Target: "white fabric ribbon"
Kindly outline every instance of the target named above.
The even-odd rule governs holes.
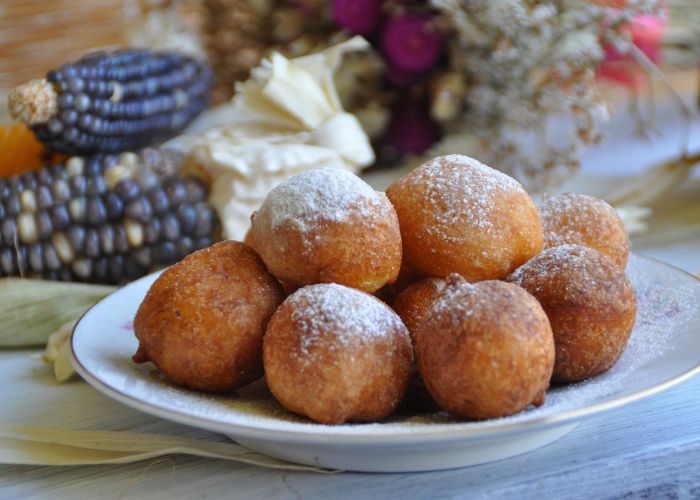
[[[320,168],[338,168],[355,172],[375,161],[369,139],[356,118],[343,110],[333,82],[333,74],[345,52],[368,49],[369,44],[359,36],[319,53],[290,60],[275,52],[253,71],[249,80],[238,85],[238,92],[233,101],[225,110],[227,123],[204,132],[190,151],[190,163],[204,170],[212,183],[210,200],[222,220],[225,238],[242,240],[250,224],[250,214],[259,208],[268,192],[282,181],[302,171]]]

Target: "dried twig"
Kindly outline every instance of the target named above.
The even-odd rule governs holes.
[[[628,205],[639,206],[646,206],[681,183],[688,175],[691,169],[700,163],[700,153],[689,155],[684,153],[682,156],[656,165],[651,167],[641,174],[619,186],[603,197],[614,206],[624,206]]]
[[[692,109],[688,106],[680,95],[676,91],[671,83],[666,76],[654,62],[650,60],[646,54],[635,45],[631,45],[629,53],[638,64],[646,71],[650,74],[656,76],[666,86],[684,118],[684,126],[681,143],[684,157],[690,141],[690,131],[691,123],[696,116]]]

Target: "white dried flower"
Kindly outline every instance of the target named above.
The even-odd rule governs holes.
[[[566,61],[572,64],[583,66],[601,61],[604,54],[599,42],[597,33],[585,30],[579,30],[571,33],[567,35],[560,41],[558,46],[552,52],[552,61]]]
[[[636,14],[659,10],[660,0],[637,0],[616,11],[586,0],[431,0],[431,5],[442,12],[456,32],[448,47],[450,69],[463,72],[469,85],[465,100],[465,111],[460,118],[461,125],[452,123],[452,130],[475,130],[475,134],[484,138],[482,159],[516,175],[535,190],[576,170],[582,146],[600,141],[597,125],[608,114],[596,86],[595,72],[604,55],[601,39],[623,52],[629,50],[630,36],[620,28]],[[572,128],[568,145],[557,139],[557,148],[548,143],[546,131],[548,116],[567,115],[571,117]],[[528,131],[539,135],[541,143],[533,152],[527,141],[512,139],[520,131]]]

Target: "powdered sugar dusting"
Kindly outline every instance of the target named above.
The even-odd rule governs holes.
[[[570,193],[565,193],[552,197],[545,197],[543,203],[538,207],[543,227],[545,248],[559,246],[565,244],[585,244],[585,242],[596,242],[601,246],[609,247],[616,259],[620,253],[620,258],[626,253],[628,246],[619,240],[626,240],[624,225],[614,208],[601,199],[586,195]],[[604,240],[613,236],[618,236],[612,241]]]
[[[363,292],[339,284],[319,284],[305,287],[297,291],[285,301],[295,308],[291,321],[301,328],[301,338],[300,355],[304,364],[312,364],[315,359],[315,346],[322,342],[324,349],[343,349],[359,343],[367,343],[377,338],[388,338],[400,331],[407,332],[399,317],[388,306],[377,299]],[[333,336],[332,340],[328,342],[327,336]],[[387,351],[387,355],[391,355],[391,351]]]
[[[436,300],[431,309],[431,314],[449,317],[452,323],[456,325],[461,323],[463,318],[473,316],[479,311],[484,310],[487,302],[485,295],[476,284],[469,283],[459,275],[451,275],[438,300]]]
[[[599,260],[603,258],[594,250],[583,246],[572,244],[568,244],[546,249],[517,269],[508,277],[508,281],[521,285],[527,277],[542,283],[549,278],[556,279],[560,276],[568,276],[572,278],[566,282],[564,292],[578,295],[585,294],[587,290],[592,290],[599,286],[596,277],[606,273],[599,268]]]
[[[294,224],[303,232],[313,231],[319,221],[331,221],[338,222],[346,220],[352,215],[368,217],[381,208],[381,196],[362,180],[353,174],[344,170],[327,168],[304,172],[294,176],[276,187],[270,192],[256,217],[268,218],[269,224],[273,230],[285,224]]]
[[[469,157],[462,155],[446,155],[426,162],[407,178],[418,190],[424,183],[428,183],[424,193],[424,198],[438,217],[437,224],[428,230],[446,239],[460,239],[462,235],[455,235],[450,230],[455,224],[464,225],[488,232],[492,229],[492,211],[495,197],[500,193],[508,191],[524,191],[522,187],[516,180]]]

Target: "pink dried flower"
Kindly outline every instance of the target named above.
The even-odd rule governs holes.
[[[654,63],[660,63],[662,56],[662,38],[667,24],[665,19],[653,15],[643,14],[634,17],[629,24],[625,25],[622,29],[630,34],[632,43],[639,49]],[[630,87],[639,87],[644,85],[646,81],[644,70],[627,54],[622,54],[611,45],[607,45],[605,49],[605,59],[600,67],[599,74],[604,77]]]
[[[371,35],[377,29],[381,14],[381,6],[384,0],[333,0],[332,5],[332,15],[336,24],[342,28],[354,34],[365,35]]]
[[[381,44],[383,53],[389,62],[394,66],[409,72],[420,72],[428,70],[434,66],[442,53],[443,43],[441,35],[431,24],[431,17],[422,15],[408,14],[391,18],[387,23],[383,32]]]
[[[427,102],[416,100],[406,100],[401,102],[393,109],[386,137],[386,142],[400,154],[419,154],[425,151],[439,139],[441,134],[440,127],[430,118]]]

